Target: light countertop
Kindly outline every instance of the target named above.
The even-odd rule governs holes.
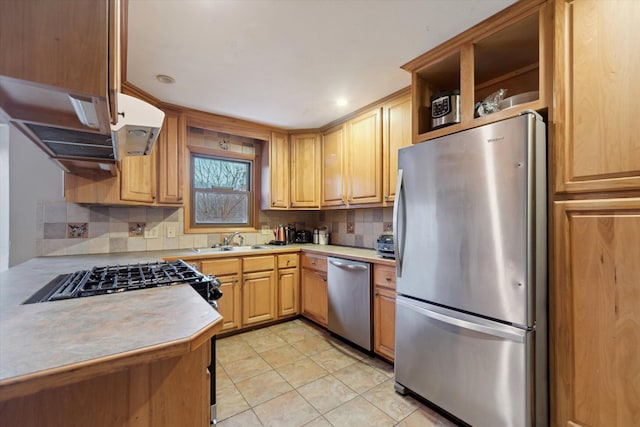
[[[25,300],[57,275],[90,268],[97,265],[120,264],[159,260],[161,253],[133,253],[35,258],[0,273],[0,401],[33,390],[33,383],[65,383],[64,376],[75,377],[79,369],[98,374],[119,369],[145,360],[145,356],[152,354],[155,359],[168,358],[184,354],[204,343],[221,328],[221,316],[188,285],[181,285],[59,301],[21,305]]]
[[[146,353],[153,353],[155,358],[166,358],[183,354],[202,344],[221,328],[221,316],[188,285],[181,285],[75,299],[22,305],[24,301],[58,275],[99,266],[182,258],[186,261],[198,259],[302,251],[394,266],[394,261],[378,258],[374,250],[330,245],[296,244],[264,249],[249,249],[224,252],[180,250],[34,258],[0,273],[0,401],[34,389],[26,383],[41,382],[43,387],[51,383],[65,383],[65,375],[73,375],[79,368],[99,374],[107,370],[111,371],[142,361]]]

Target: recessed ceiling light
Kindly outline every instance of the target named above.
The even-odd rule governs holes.
[[[159,82],[167,84],[171,84],[175,82],[175,79],[172,77],[167,75],[159,74],[160,75],[156,75],[156,78]]]
[[[339,106],[345,106],[349,103],[348,102],[346,98],[339,98],[336,100],[336,104]]]

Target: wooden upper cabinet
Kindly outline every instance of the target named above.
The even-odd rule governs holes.
[[[110,63],[109,59],[119,55],[119,15],[120,0],[89,0],[77,2],[61,2],[41,0],[7,0],[2,2],[0,49],[0,106],[13,120],[48,124],[85,130],[91,130],[80,123],[69,100],[68,94],[93,103],[96,108],[100,133],[107,134],[110,130],[110,123],[116,117],[115,96],[120,78],[116,63]]]
[[[291,180],[290,203],[291,207],[298,208],[320,208],[320,167],[321,149],[319,136],[314,133],[310,134],[297,134],[291,135],[290,147],[291,161]]]
[[[0,75],[42,84],[59,87],[82,93],[107,97],[109,33],[109,2],[105,0],[88,0],[80,2],[67,3],[43,0],[3,0],[0,18],[0,26],[2,33],[0,40]]]
[[[156,145],[150,154],[145,156],[124,156],[120,162],[121,199],[131,201],[154,203],[156,199],[156,166],[158,150]]]
[[[156,149],[158,153],[158,202],[165,204],[182,204],[183,196],[183,178],[184,148],[179,136],[180,135],[179,124],[179,113],[175,112],[165,111],[165,117],[162,129],[158,137],[156,144]]]
[[[384,106],[383,113],[383,198],[385,203],[394,202],[396,189],[397,177],[398,149],[409,146],[412,142],[411,131],[411,97],[409,93],[399,98],[391,101]]]
[[[285,209],[289,207],[290,176],[289,145],[288,135],[282,133],[272,132],[269,143],[264,143],[262,156],[263,168],[262,209]]]
[[[348,170],[348,201],[350,205],[355,204],[378,203],[382,202],[382,145],[381,108],[376,108],[347,122],[347,137],[349,153],[347,158]]]
[[[640,22],[640,1],[623,1],[613,2],[594,0],[563,1],[556,1],[556,46],[557,60],[555,68],[556,101],[555,156],[557,160],[555,182],[555,191],[560,192],[578,192],[640,189],[640,123],[635,116],[640,110],[640,49],[637,33]]]
[[[544,0],[521,0],[457,36],[407,63],[402,68],[412,73],[412,131],[414,144],[452,133],[519,115],[524,110],[547,110],[552,104],[552,92],[551,88],[553,56],[553,4]],[[460,97],[460,123],[433,129],[431,117],[431,97],[440,92],[458,90]],[[478,117],[474,113],[476,103],[499,89],[507,89],[506,97],[532,92],[531,99],[516,106]]]
[[[323,133],[322,140],[322,206],[341,206],[346,204],[345,150],[345,125],[341,124]]]

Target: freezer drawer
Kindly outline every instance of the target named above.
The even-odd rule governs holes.
[[[396,353],[395,380],[397,384],[407,388],[475,427],[522,426],[533,426],[532,343],[534,332],[513,327],[398,296],[396,303]]]

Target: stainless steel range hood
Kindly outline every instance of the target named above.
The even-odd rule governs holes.
[[[151,151],[160,131],[164,118],[164,112],[157,108],[141,100],[125,94],[118,94],[117,100],[118,110],[118,119],[116,124],[111,126],[111,134],[105,134],[66,129],[38,124],[26,124],[33,134],[50,150],[54,157],[71,157],[94,158],[101,160],[118,160],[125,156],[136,155],[148,155]],[[69,96],[69,100],[80,122],[88,128],[98,130],[99,128],[95,103],[77,97]]]
[[[115,176],[117,168],[117,161],[126,156],[149,154],[159,134],[164,118],[164,113],[159,109],[141,100],[125,94],[117,94],[117,124],[111,124],[108,103],[103,97],[85,95],[63,89],[0,76],[0,113],[42,149],[53,160],[67,172],[81,174],[109,173]]]

